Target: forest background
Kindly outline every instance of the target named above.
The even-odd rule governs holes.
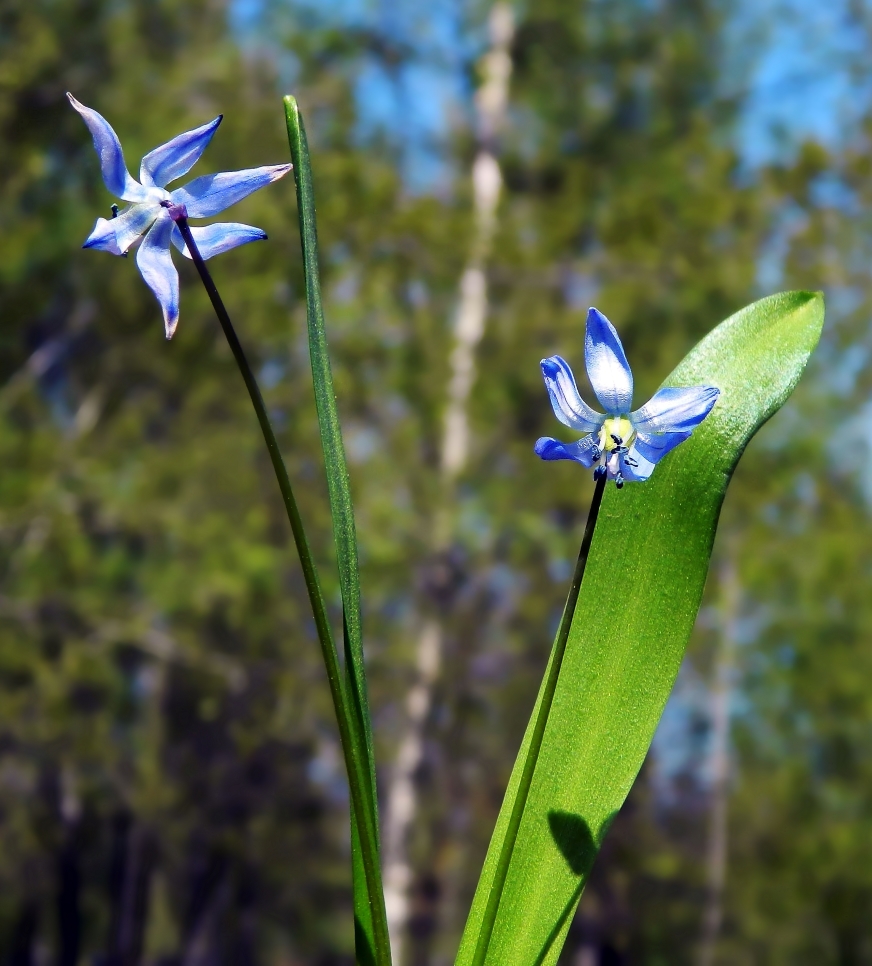
[[[491,248],[482,259],[488,311],[468,401],[469,455],[448,486],[439,465],[462,286],[477,230],[471,169],[483,142],[474,99],[487,69],[489,6],[468,0],[234,0],[2,0],[0,17],[0,961],[15,966],[282,966],[352,962],[346,785],[319,654],[277,489],[240,380],[190,265],[182,266],[182,321],[171,344],[133,262],[80,249],[96,217],[110,212],[89,135],[63,96],[68,89],[118,130],[131,168],[154,146],[223,112],[226,120],[194,174],[286,161],[281,93],[295,93],[310,127],[328,324],[357,511],[368,663],[383,812],[403,741],[412,741],[409,832],[398,845],[406,867],[402,966],[450,964],[558,618],[593,484],[577,465],[538,462],[531,444],[554,428],[537,361],[558,351],[580,372],[585,309],[595,303],[621,330],[641,401],[701,335],[753,298],[784,288],[824,289],[829,313],[822,344],[795,396],[748,447],[725,505],[704,607],[650,757],[599,858],[564,951],[565,964],[872,964],[872,595],[870,314],[872,310],[872,7],[858,0],[729,3],[724,0],[541,0],[515,9],[505,122],[487,141],[503,177]],[[302,277],[293,187],[289,179],[240,203],[231,217],[266,228],[271,240],[221,256],[212,269],[264,386],[338,614],[306,348]],[[437,620],[439,667],[421,660],[422,630]],[[601,619],[621,620],[619,587]]]

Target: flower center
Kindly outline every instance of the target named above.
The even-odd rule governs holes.
[[[625,416],[618,417],[610,417],[605,420],[600,431],[598,444],[601,451],[610,452],[620,447],[629,447],[635,432],[631,421]]]
[[[599,434],[595,463],[594,479],[598,481],[609,479],[614,480],[617,488],[621,489],[625,482],[623,474],[624,466],[637,467],[639,463],[629,455],[629,448],[635,433],[631,420],[626,416],[613,416],[605,419]]]

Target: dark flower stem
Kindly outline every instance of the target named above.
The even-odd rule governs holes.
[[[333,640],[316,569],[288,474],[261,393],[217,288],[195,242],[186,218],[176,216],[175,220],[212,304],[246,386],[265,440],[286,509],[300,559],[318,633],[322,641]]]
[[[554,697],[597,519],[608,477],[604,473],[596,482],[578,558],[553,649],[520,780],[489,893],[473,959],[472,966],[484,966],[506,881],[519,829],[526,806]]]
[[[367,807],[364,794],[369,779],[360,756],[356,754],[355,731],[343,686],[342,674],[317,572],[285,465],[261,393],[217,288],[193,238],[186,216],[177,209],[171,209],[170,213],[180,231],[212,304],[247,388],[265,440],[286,509],[301,564],[321,647],[340,735],[353,805],[357,815],[367,815]],[[371,858],[378,855],[377,843],[369,840],[373,833],[369,823],[361,821],[357,824],[369,895],[380,895],[380,871]],[[376,935],[378,948],[389,949],[388,936]]]

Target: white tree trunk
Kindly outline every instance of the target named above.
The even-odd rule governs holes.
[[[456,480],[467,464],[469,447],[468,401],[475,379],[475,350],[484,333],[488,306],[485,266],[491,246],[502,182],[499,164],[495,153],[495,140],[505,116],[511,67],[510,47],[514,33],[514,16],[508,3],[496,2],[489,17],[490,48],[481,62],[483,82],[475,97],[477,149],[472,171],[475,212],[471,250],[460,283],[440,458],[444,507],[448,509],[453,499]],[[409,890],[413,875],[409,854],[409,834],[419,808],[415,776],[424,755],[424,733],[440,668],[444,634],[442,620],[436,615],[424,620],[416,646],[415,681],[407,697],[405,727],[388,785],[384,834],[384,892],[394,965],[402,966],[403,946],[409,918]],[[450,512],[436,511],[432,549],[435,556],[451,543]]]

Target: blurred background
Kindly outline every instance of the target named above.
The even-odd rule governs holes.
[[[620,328],[643,401],[702,334],[748,301],[783,288],[825,289],[829,316],[822,344],[795,396],[749,446],[728,493],[699,624],[650,756],[602,851],[562,955],[566,965],[872,964],[872,436],[872,163],[872,6],[862,0],[545,0],[514,6],[455,0],[0,0],[0,962],[14,966],[337,966],[353,962],[346,785],[319,652],[276,484],[241,381],[189,263],[182,266],[181,326],[167,344],[158,306],[130,260],[80,248],[110,202],[86,128],[63,97],[68,89],[115,125],[132,172],[150,148],[223,112],[225,120],[194,174],[287,161],[281,93],[299,97],[312,144],[328,327],[356,502],[391,921],[400,966],[450,965],[503,791],[541,676],[584,524],[592,483],[576,464],[542,464],[531,453],[537,435],[558,433],[540,378],[538,359],[559,351],[581,375],[585,310],[594,303]],[[241,202],[228,217],[266,228],[271,240],[223,255],[211,267],[263,385],[309,522],[335,617],[338,603],[306,348],[302,278],[293,186],[289,178]]]

